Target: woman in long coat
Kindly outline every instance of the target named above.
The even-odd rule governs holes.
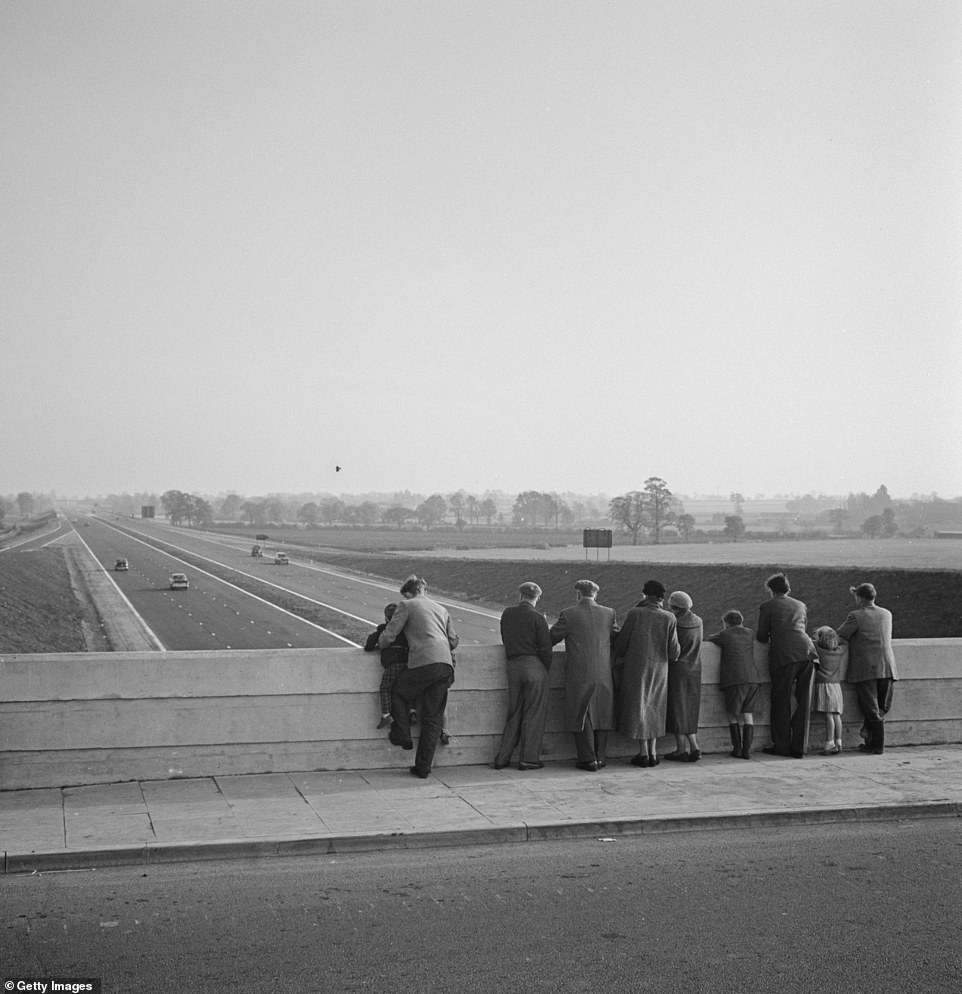
[[[614,651],[620,675],[617,729],[623,736],[639,740],[640,751],[630,762],[644,768],[658,765],[657,738],[665,734],[668,672],[669,663],[677,659],[680,653],[675,616],[661,607],[666,590],[660,582],[649,579],[643,589],[644,599],[629,611],[615,642]]]
[[[701,753],[697,739],[702,679],[700,655],[703,633],[702,619],[692,612],[692,598],[684,591],[675,591],[668,597],[668,606],[676,618],[681,651],[678,659],[669,666],[668,675],[667,732],[675,735],[676,748],[674,753],[667,755],[666,759],[694,762],[701,758]]]

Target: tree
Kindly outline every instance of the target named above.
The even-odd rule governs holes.
[[[880,533],[882,538],[889,538],[893,537],[897,534],[898,528],[895,518],[894,510],[889,506],[884,508],[881,514],[881,529]]]
[[[229,521],[235,521],[240,515],[242,511],[242,499],[235,493],[228,493],[223,499],[220,506],[220,516]]]
[[[320,505],[321,518],[326,524],[331,525],[339,521],[343,520],[345,506],[343,502],[336,498],[329,498],[322,501]]]
[[[725,517],[725,523],[723,533],[735,543],[745,532],[746,528],[743,519],[738,515],[729,515]]]
[[[420,504],[416,510],[416,514],[419,521],[423,526],[429,529],[443,521],[447,513],[447,504],[442,494],[433,494]]]
[[[868,538],[878,538],[882,532],[883,522],[881,515],[872,515],[862,523],[861,530]]]
[[[266,522],[266,518],[264,501],[260,499],[249,499],[242,504],[240,510],[246,515],[251,526],[263,526]]]
[[[213,522],[213,508],[207,500],[197,495],[189,495],[190,515],[190,523],[194,527],[210,526]]]
[[[682,513],[677,517],[676,524],[685,541],[688,542],[695,527],[695,520],[694,516],[688,513]]]
[[[465,502],[467,515],[472,524],[477,525],[481,517],[480,508],[480,504],[477,498],[472,495],[468,495]]]
[[[632,545],[637,545],[639,535],[648,522],[648,507],[645,493],[638,491],[632,491],[610,500],[608,515],[611,521],[619,525],[632,536]]]
[[[213,510],[210,504],[203,498],[177,490],[170,490],[161,495],[160,501],[171,524],[178,526],[185,522],[190,527],[209,525],[213,520]]]
[[[396,524],[400,530],[407,521],[417,516],[414,510],[398,505],[394,505],[386,510],[382,515],[382,521],[388,524]]]
[[[316,502],[312,501],[304,504],[300,507],[297,513],[298,520],[302,521],[309,527],[316,527],[321,513],[319,505]]]
[[[160,500],[165,513],[172,525],[178,525],[189,516],[190,509],[188,495],[178,490],[168,490],[161,495]]]
[[[28,492],[21,492],[16,495],[15,501],[17,505],[20,516],[26,518],[30,516],[34,510],[35,502],[33,495]]]
[[[480,504],[478,510],[480,515],[485,521],[489,527],[492,522],[498,515],[498,510],[495,501],[491,498],[485,498]]]
[[[745,499],[741,493],[737,492],[732,492],[729,499],[731,500],[734,508],[734,514],[738,516],[742,516],[743,510],[742,506]]]
[[[543,495],[537,491],[525,491],[516,496],[512,509],[512,524],[517,527],[532,528],[537,527],[538,519],[542,513]]]
[[[375,503],[371,501],[366,501],[357,507],[357,519],[360,524],[367,526],[371,526],[377,524],[381,518],[381,508]]]
[[[660,543],[660,535],[663,525],[669,522],[672,517],[671,506],[673,495],[663,478],[651,477],[644,483],[645,504],[654,538],[655,544]]]
[[[456,524],[459,528],[463,528],[464,524],[463,517],[466,505],[466,494],[464,490],[460,490],[455,493],[450,494],[447,499],[447,503],[450,510],[454,515]]]

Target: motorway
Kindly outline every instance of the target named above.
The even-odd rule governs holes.
[[[249,540],[227,536],[215,536],[138,520],[108,520],[90,516],[77,529],[77,534],[166,650],[341,647],[361,645],[367,633],[383,620],[383,605],[398,598],[397,584],[352,574],[299,558],[291,548],[289,565],[275,565],[273,546],[263,558],[252,558]],[[450,613],[463,644],[488,644],[499,641],[498,612],[441,598]],[[169,573],[185,572],[191,581],[188,591],[169,591]],[[113,563],[119,557],[129,560],[129,572],[113,572]]]

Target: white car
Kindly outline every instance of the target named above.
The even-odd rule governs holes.
[[[289,564],[289,558],[287,554],[283,552],[277,552],[274,557],[274,564]]]
[[[188,577],[183,573],[171,573],[169,577],[169,588],[172,590],[184,590],[189,589],[189,584]]]

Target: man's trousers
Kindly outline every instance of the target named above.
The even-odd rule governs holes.
[[[507,677],[509,696],[508,711],[501,741],[495,760],[495,766],[504,766],[510,762],[513,751],[520,741],[519,761],[525,763],[538,763],[540,758],[547,712],[549,673],[540,659],[532,654],[510,658],[507,662]]]

